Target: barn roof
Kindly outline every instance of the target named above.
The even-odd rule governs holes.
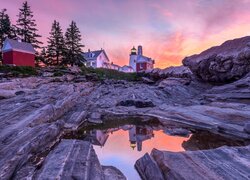
[[[20,41],[7,38],[4,42],[3,49],[2,47],[2,52],[7,52],[13,50],[23,52],[34,54],[35,54],[36,50],[35,52],[34,48],[31,43],[21,42]]]

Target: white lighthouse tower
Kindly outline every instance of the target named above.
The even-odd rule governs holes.
[[[134,46],[131,50],[129,64],[133,69],[135,73],[136,71],[136,67],[137,55],[137,51],[135,47]]]

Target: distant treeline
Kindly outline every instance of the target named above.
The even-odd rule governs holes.
[[[84,60],[82,53],[82,47],[85,47],[81,43],[81,34],[79,29],[76,24],[76,22],[72,21],[64,34],[58,21],[54,20],[51,28],[50,35],[47,39],[47,46],[41,46],[44,44],[38,40],[42,36],[38,34],[37,24],[35,20],[30,6],[26,0],[22,5],[22,6],[19,10],[18,18],[16,24],[12,24],[12,23],[6,9],[2,9],[0,13],[0,46],[1,50],[2,48],[5,38],[15,39],[19,39],[25,42],[31,43],[36,51],[36,64],[40,64],[41,61],[47,65],[57,66],[66,65],[80,65]],[[0,60],[3,58],[0,56]]]

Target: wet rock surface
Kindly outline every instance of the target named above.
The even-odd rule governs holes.
[[[250,141],[243,141],[240,139],[237,140],[225,137],[219,135],[213,134],[206,132],[194,132],[188,140],[189,141],[185,141],[182,143],[182,147],[187,151],[190,151],[205,150],[218,148],[224,146],[230,146],[234,147],[239,146],[246,146],[250,144]]]
[[[1,156],[0,165],[1,165],[0,172],[1,179],[7,179],[14,176],[33,155],[40,153],[49,149],[57,142],[66,124],[72,126],[77,126],[85,120],[80,117],[83,110],[80,106],[81,102],[77,100],[85,94],[88,94],[91,89],[91,83],[83,83],[77,87],[71,84],[63,83],[59,85],[58,83],[50,82],[54,79],[33,78],[21,79],[15,79],[9,82],[1,83],[1,87],[8,90],[22,90],[26,92],[25,94],[6,99],[1,100],[0,124],[0,158]],[[74,119],[71,119],[72,114],[79,112],[80,113],[74,115]],[[75,120],[79,117],[78,121]]]
[[[137,161],[136,164],[137,169],[140,169],[140,174],[144,174],[146,177],[142,179],[149,179],[151,174],[155,173],[157,171],[151,172],[152,168],[148,169],[150,165],[142,162],[150,158],[154,160],[163,175],[163,179],[249,179],[250,175],[249,167],[250,165],[250,153],[249,155],[250,146],[242,147],[227,147],[226,146],[211,150],[197,151],[193,151],[181,152],[177,153],[165,151],[161,151],[154,149],[149,158],[147,154]]]
[[[125,179],[124,175],[120,171],[115,168],[111,167],[102,167],[98,159],[92,146],[89,142],[78,140],[67,140],[63,139],[59,144],[59,145],[55,147],[45,159],[42,167],[38,170],[34,176],[34,179],[91,179],[104,180],[108,179],[112,180]]]
[[[124,100],[126,101],[122,101],[117,104],[117,106],[124,106],[128,107],[131,106],[135,106],[137,108],[142,108],[151,107],[155,107],[155,106],[151,101],[147,101],[131,100]]]
[[[165,128],[164,131],[166,134],[173,136],[175,136],[188,137],[191,133],[189,130],[181,128]]]
[[[105,180],[125,180],[127,179],[122,173],[120,170],[112,166],[102,166],[102,169],[104,173]]]
[[[142,158],[136,161],[135,166],[136,169],[140,175],[140,176],[143,180],[152,179],[160,180],[164,180],[163,174],[162,174],[161,170],[155,161],[149,154],[145,154]]]
[[[244,131],[250,134],[250,123],[246,123],[244,127]]]

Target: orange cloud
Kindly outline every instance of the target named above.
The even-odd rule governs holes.
[[[144,54],[156,60],[155,67],[163,68],[173,65],[180,65],[183,58],[190,55],[200,52],[215,45],[218,45],[229,39],[249,35],[250,23],[250,0],[239,0],[235,1],[223,0],[191,0],[187,1],[179,0],[169,0],[149,1],[142,0],[118,1],[108,0],[103,3],[99,0],[88,1],[86,0],[79,1],[57,0],[50,1],[46,0],[28,1],[34,13],[34,17],[38,25],[39,33],[43,36],[42,41],[46,43],[53,20],[59,21],[64,31],[68,26],[71,20],[75,20],[82,33],[83,39],[82,43],[86,45],[84,51],[90,48],[94,50],[104,48],[113,62],[120,65],[128,64],[130,49],[134,46],[143,45],[144,50]],[[0,0],[1,6],[7,9],[13,23],[16,21],[16,16],[23,0],[10,1]]]

